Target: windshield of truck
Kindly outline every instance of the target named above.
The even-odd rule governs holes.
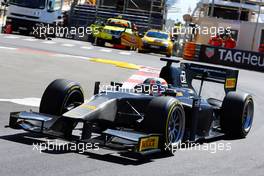
[[[107,21],[106,25],[111,26],[119,27],[126,28],[131,28],[131,23],[129,21],[117,19],[111,19],[107,20]]]
[[[169,37],[169,35],[165,33],[151,31],[147,33],[146,36],[148,37],[162,39],[168,39]]]
[[[23,7],[33,8],[44,9],[45,7],[46,0],[11,0],[8,2],[12,5],[15,5]]]

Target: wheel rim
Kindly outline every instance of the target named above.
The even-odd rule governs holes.
[[[178,144],[181,140],[183,136],[184,130],[184,121],[182,111],[178,108],[176,107],[173,111],[168,122],[168,127],[167,131],[168,137],[167,135],[168,143],[172,145]]]
[[[245,107],[245,109],[243,115],[243,129],[246,131],[244,132],[249,132],[251,128],[253,120],[253,104],[252,100],[249,100]]]
[[[81,92],[77,90],[72,92],[71,92],[68,97],[67,97],[65,101],[62,109],[62,113],[64,113],[71,110],[75,108],[83,103],[83,96]]]

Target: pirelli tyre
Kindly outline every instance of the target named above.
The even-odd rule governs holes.
[[[161,143],[162,144],[161,148],[162,152],[169,154],[173,154],[176,150],[181,144],[183,139],[185,128],[185,114],[184,109],[180,102],[176,99],[171,97],[156,97],[151,100],[146,110],[145,118],[142,122],[143,128],[149,133],[157,133],[162,134]]]
[[[58,79],[54,81],[53,81],[46,89],[41,99],[40,107],[39,112],[42,113],[53,115],[60,116],[64,113],[78,106],[84,102],[84,97],[82,89],[79,83],[63,79]]]
[[[221,127],[224,133],[231,137],[238,138],[245,138],[250,131],[251,127],[252,127],[254,111],[254,104],[252,96],[248,94],[239,94],[235,92],[229,92],[224,99],[222,104],[221,123]]]

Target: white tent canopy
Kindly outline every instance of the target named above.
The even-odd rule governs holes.
[[[253,3],[257,3],[255,4],[250,4],[235,2],[220,0],[202,0],[199,2],[202,6],[202,4],[210,4],[215,3],[213,4],[218,5],[230,7],[234,7],[248,9],[252,11],[258,12],[259,11],[258,2],[254,1],[256,2],[250,1]],[[264,3],[261,4],[264,5]]]

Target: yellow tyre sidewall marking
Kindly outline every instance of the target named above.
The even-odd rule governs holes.
[[[167,118],[166,125],[166,133],[164,134],[166,134],[165,138],[165,142],[168,144],[169,144],[168,133],[168,125],[171,118],[171,114],[176,106],[180,104],[179,103],[178,101],[174,103],[173,103],[170,108]]]

